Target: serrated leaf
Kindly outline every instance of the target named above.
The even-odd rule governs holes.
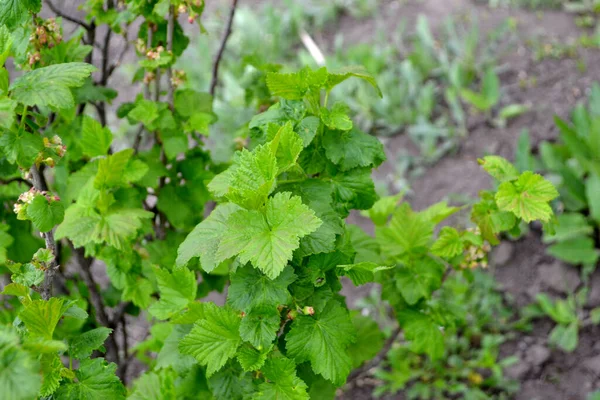
[[[373,86],[377,92],[379,97],[383,97],[381,90],[377,84],[375,78],[362,66],[348,66],[332,71],[328,74],[327,89],[330,90],[335,86],[342,82],[351,77],[356,77],[364,80]]]
[[[368,210],[368,215],[375,225],[382,226],[386,224],[390,216],[392,215],[398,204],[404,196],[404,192],[402,192],[392,196],[386,196],[381,198],[374,203],[373,207]]]
[[[445,350],[444,337],[439,327],[429,316],[413,310],[406,309],[398,312],[398,319],[403,330],[406,339],[411,341],[411,350],[421,354],[426,353],[434,360],[442,358]]]
[[[584,236],[592,234],[593,228],[588,222],[587,218],[583,214],[577,213],[564,213],[557,216],[555,232],[551,233],[545,231],[544,234],[543,241],[547,243],[550,242],[559,242]]]
[[[323,146],[326,152],[327,158],[340,167],[341,170],[346,171],[358,167],[378,167],[386,158],[383,146],[379,140],[375,137],[367,134],[357,129],[353,129],[345,132],[334,131],[328,130],[323,137]]]
[[[347,311],[338,303],[334,300],[330,300],[322,311],[314,316],[298,316],[293,322],[290,330],[285,338],[287,354],[298,362],[310,361],[314,372],[321,375],[337,385],[343,385],[352,367],[352,362],[347,352],[347,347],[355,338],[355,329]]]
[[[443,227],[438,238],[434,243],[431,248],[432,253],[441,257],[447,258],[451,258],[458,255],[462,253],[464,248],[464,244],[460,235],[457,230],[451,227]]]
[[[33,164],[39,152],[43,150],[44,146],[41,136],[28,133],[23,130],[17,132],[11,131],[4,131],[0,137],[0,147],[6,158],[11,163],[16,163],[21,167],[28,170]]]
[[[408,304],[412,305],[418,302],[422,298],[429,299],[433,292],[438,289],[441,285],[444,272],[444,266],[436,261],[428,257],[424,257],[415,260],[411,260],[396,269],[396,287],[400,292]]]
[[[6,61],[10,54],[13,40],[11,33],[7,26],[0,22],[0,69],[3,67]],[[2,89],[2,86],[0,86],[0,90]],[[0,11],[0,14],[2,14],[2,11]],[[0,91],[1,95],[2,91]]]
[[[213,99],[209,93],[203,92],[199,92],[189,89],[182,90],[175,91],[174,103],[175,111],[182,116],[188,118],[198,113],[212,113],[213,109],[212,105]]]
[[[113,330],[105,327],[101,327],[90,330],[74,337],[69,346],[69,353],[71,357],[78,359],[83,359],[89,357],[93,351],[101,347]]]
[[[275,279],[271,279],[264,274],[248,265],[246,265],[231,275],[231,283],[228,292],[227,303],[234,308],[248,313],[254,308],[263,306],[274,308],[281,304],[287,304],[290,298],[288,286],[295,281],[297,277],[294,273],[292,268],[286,268]]]
[[[125,282],[125,285],[121,296],[123,301],[131,301],[135,305],[143,309],[147,309],[149,307],[151,300],[151,296],[154,291],[154,289],[151,282],[147,279],[130,275]]]
[[[29,19],[31,13],[38,13],[41,9],[41,0],[0,0],[0,26],[5,24],[8,28],[12,29],[22,24]]]
[[[297,377],[296,366],[292,360],[281,357],[279,358],[272,358],[266,361],[264,366],[261,370],[268,381],[259,385],[259,391],[254,395],[253,400],[308,400],[307,387],[306,383]]]
[[[160,299],[149,308],[149,313],[159,319],[164,320],[181,311],[191,302],[195,300],[197,289],[197,282],[195,273],[184,267],[176,268],[170,273],[163,269],[156,267],[155,274],[160,294]]]
[[[331,181],[333,186],[333,194],[335,202],[339,203],[337,207],[344,208],[344,210],[335,209],[339,212],[345,211],[344,215],[351,209],[356,209],[363,210],[370,209],[378,198],[371,175],[371,168],[355,168],[348,171],[338,173],[331,177]]]
[[[240,335],[242,339],[250,343],[257,348],[266,348],[273,342],[280,328],[281,319],[278,311],[276,307],[268,307],[264,306],[262,307],[254,308],[242,319],[240,327]]]
[[[37,398],[39,390],[42,384],[39,372],[39,365],[33,357],[27,352],[19,347],[19,339],[18,335],[6,326],[0,327],[0,391],[5,399],[24,400]]]
[[[351,356],[354,368],[358,368],[363,362],[368,361],[375,357],[383,347],[384,343],[384,334],[375,321],[369,317],[361,316],[358,312],[352,315],[352,321],[356,331],[356,341],[348,346],[348,352]]]
[[[409,204],[403,203],[395,212],[387,227],[376,227],[376,236],[379,243],[384,254],[389,257],[394,258],[402,257],[406,254],[422,254],[427,250],[433,234],[434,224],[421,214],[412,211]]]
[[[329,129],[334,130],[347,131],[353,128],[353,125],[352,121],[348,115],[349,109],[344,103],[336,103],[330,110],[324,107],[321,108],[320,112],[320,116],[321,120]]]
[[[20,318],[29,332],[30,336],[38,336],[50,340],[52,339],[54,331],[59,321],[65,310],[64,305],[64,299],[52,298],[47,301],[43,300],[36,300],[29,303],[19,315]]]
[[[488,173],[494,178],[500,182],[510,181],[519,178],[519,172],[516,167],[507,160],[501,157],[497,156],[487,156],[479,160],[479,162]]]
[[[306,147],[311,143],[316,135],[320,125],[320,118],[313,116],[308,116],[300,121],[297,126],[296,129],[303,142],[303,146]]]
[[[9,88],[12,98],[26,106],[44,106],[53,107],[61,109],[71,108],[75,105],[73,96],[70,88],[82,86],[87,78],[96,68],[90,64],[82,63],[66,63],[47,66],[29,72],[14,80]]]
[[[137,379],[133,390],[127,398],[129,400],[177,400],[177,391],[175,385],[176,376],[175,371],[168,369],[162,369],[157,372],[146,372]]]
[[[249,372],[258,370],[263,366],[265,362],[270,349],[268,349],[265,351],[261,351],[247,344],[240,346],[236,357],[238,361],[244,370]]]
[[[0,292],[2,294],[7,295],[18,296],[20,297],[29,295],[29,293],[30,289],[28,287],[21,284],[12,282],[4,287],[2,292]]]
[[[63,366],[59,356],[56,354],[44,354],[40,360],[41,370],[43,378],[42,385],[40,389],[40,396],[51,396],[58,388],[62,379],[62,373]]]
[[[547,248],[548,253],[561,260],[574,264],[585,264],[594,265],[600,257],[600,251],[595,248],[594,241],[591,237],[577,237],[572,239],[568,239],[557,243]]]
[[[328,76],[327,70],[323,67],[314,71],[306,67],[295,73],[284,74],[284,73],[271,72],[267,73],[266,80],[267,87],[273,96],[278,96],[288,100],[301,100],[308,90],[317,91],[326,84]]]
[[[97,358],[93,359],[86,359],[81,361],[79,369],[75,373],[78,380],[61,386],[54,395],[58,400],[86,400],[107,399],[116,400],[125,399],[126,389],[116,375],[117,365],[113,363],[108,363],[102,358]]]
[[[81,140],[78,142],[82,150],[83,154],[89,157],[93,157],[106,155],[109,149],[113,139],[113,136],[111,132],[107,127],[103,127],[98,121],[89,116],[85,115],[82,121]]]
[[[179,346],[179,350],[184,354],[189,354],[195,357],[200,364],[207,367],[207,376],[209,377],[224,366],[228,359],[234,356],[241,342],[239,333],[240,319],[239,315],[229,308],[218,307],[212,303],[206,303],[204,310],[205,318],[196,322],[191,332],[182,339]]]
[[[32,222],[35,228],[42,232],[48,232],[63,221],[65,212],[62,203],[59,201],[49,200],[43,195],[36,195],[27,208],[27,216]]]
[[[495,197],[498,206],[500,210],[513,212],[518,217],[527,222],[535,220],[548,221],[553,214],[552,210],[548,203],[550,201],[557,197],[558,193],[552,184],[540,175],[527,171],[514,181],[509,181],[502,183],[499,187]]]
[[[136,103],[134,108],[126,115],[130,118],[135,122],[142,122],[145,126],[149,126],[159,117],[158,111],[158,107],[156,103],[150,100],[140,99]]]
[[[294,132],[292,124],[289,122],[278,130],[278,132],[270,143],[272,150],[276,157],[277,162],[278,173],[284,172],[296,164],[299,155],[303,148],[303,142],[299,135],[295,132]]]
[[[294,250],[299,247],[299,239],[316,230],[322,223],[315,215],[313,211],[302,203],[300,197],[293,196],[288,192],[276,194],[267,201],[264,213],[256,210],[240,210],[231,215],[227,222],[227,229],[224,234],[217,250],[217,259],[222,260],[238,255],[242,263],[250,262],[257,268],[264,272],[269,278],[274,279],[281,273],[291,258]]]
[[[11,128],[15,120],[15,110],[18,103],[7,97],[3,97],[5,98],[0,98],[0,126],[7,129]]]
[[[124,178],[125,176],[129,161],[133,154],[133,149],[126,149],[113,154],[99,160],[98,169],[94,183],[94,187],[97,189],[110,188],[120,186],[126,182]]]
[[[177,253],[177,265],[181,266],[187,264],[189,260],[195,257],[200,257],[200,262],[202,267],[206,272],[210,272],[219,265],[216,259],[216,253],[220,242],[227,227],[227,220],[235,212],[240,210],[240,207],[232,203],[218,205],[206,219],[196,226],[179,247]]]

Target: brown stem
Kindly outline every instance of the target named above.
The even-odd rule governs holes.
[[[216,88],[218,81],[218,75],[220,63],[222,57],[228,40],[232,32],[232,26],[237,5],[238,0],[232,0],[232,4],[230,8],[229,16],[226,24],[226,28],[223,35],[218,51],[213,64],[212,77],[210,85],[210,93],[213,97],[215,94]]]
[[[52,0],[46,0],[46,3],[52,12],[53,12],[58,16],[64,19],[79,25],[88,30],[91,28],[91,25],[85,22],[74,17],[68,15],[59,10],[51,1]]]
[[[175,6],[171,5],[169,11],[167,31],[167,41],[166,46],[168,51],[172,53],[173,49],[173,43],[175,19],[175,12],[174,7]],[[167,66],[168,94],[167,100],[170,107],[173,107],[174,101],[174,86],[172,82],[173,74],[172,69],[172,65]]]

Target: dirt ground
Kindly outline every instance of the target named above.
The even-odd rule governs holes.
[[[579,58],[587,66],[584,72],[578,69],[578,61],[574,59],[547,59],[537,62],[533,61],[533,50],[525,45],[525,40],[535,35],[544,38],[545,43],[559,39],[563,42],[578,36],[581,32],[574,22],[573,16],[562,12],[544,12],[543,14],[521,10],[493,10],[474,4],[472,0],[429,0],[402,4],[397,1],[382,2],[384,20],[391,33],[400,19],[415,20],[418,14],[426,14],[434,30],[448,15],[459,15],[467,12],[476,14],[484,31],[510,16],[518,19],[519,39],[514,52],[502,61],[509,67],[501,76],[504,102],[509,103],[525,103],[533,105],[531,111],[511,121],[506,128],[498,129],[480,123],[476,117],[471,117],[469,134],[454,154],[448,155],[412,182],[408,199],[415,209],[422,209],[453,194],[474,197],[479,191],[490,187],[491,181],[477,163],[477,158],[492,152],[513,160],[517,140],[523,129],[529,130],[534,147],[543,140],[555,139],[558,134],[553,122],[553,116],[567,117],[575,104],[584,99],[593,81],[600,81],[600,51],[580,49]],[[508,370],[507,374],[520,382],[521,388],[515,400],[574,400],[585,399],[588,393],[600,388],[600,328],[592,326],[581,329],[578,349],[572,353],[550,348],[546,341],[553,325],[550,321],[541,320],[535,323],[533,331],[505,344],[502,350],[503,356],[516,355],[522,360]],[[520,307],[531,303],[537,293],[546,292],[556,296],[564,296],[582,285],[578,269],[555,260],[546,254],[538,232],[533,231],[516,242],[505,242],[493,252],[490,272],[494,274],[502,289]],[[360,22],[346,15],[334,29],[342,32],[348,42],[368,42],[375,31],[374,21]],[[389,161],[375,175],[380,179],[388,179],[395,169],[393,163],[400,150],[411,149],[410,140],[405,136],[394,136],[385,143]],[[600,306],[600,270],[592,275],[589,307]],[[354,388],[340,397],[344,399],[369,399],[372,387]],[[365,291],[347,290],[348,302],[351,306],[357,297],[365,295]],[[538,81],[536,85],[524,88],[519,85],[520,79],[533,77]],[[372,229],[365,220],[355,216],[351,222],[364,226],[367,231]],[[403,399],[400,394],[389,399]]]

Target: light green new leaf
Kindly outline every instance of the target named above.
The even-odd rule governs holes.
[[[85,115],[82,121],[81,139],[78,143],[82,149],[83,154],[89,157],[93,157],[106,155],[109,149],[113,139],[113,136],[111,132],[107,127],[103,127],[98,121],[89,116]]]
[[[326,126],[332,130],[348,131],[354,127],[352,121],[348,115],[349,109],[345,104],[341,103],[336,103],[330,110],[324,107],[321,108],[320,113],[321,120],[324,124]]]
[[[416,260],[412,260],[404,265],[396,269],[396,286],[408,304],[412,305],[418,302],[422,298],[429,299],[432,293],[441,286],[442,279],[444,272],[444,266],[429,257],[425,257]]]
[[[30,18],[30,13],[39,13],[41,9],[41,0],[0,0],[0,26],[5,24],[8,28],[13,29],[22,24]]]
[[[495,197],[498,206],[500,210],[513,212],[518,217],[527,222],[535,220],[540,220],[546,222],[550,219],[553,213],[551,208],[548,202],[557,197],[558,193],[552,184],[540,175],[527,171],[514,181],[509,181],[502,183],[499,187]]]
[[[429,316],[416,311],[407,309],[398,312],[398,319],[405,335],[406,339],[411,341],[411,348],[414,352],[427,354],[433,359],[439,359],[443,357],[445,349],[444,341],[444,337],[439,327]]]
[[[15,110],[18,103],[7,97],[3,97],[5,98],[0,98],[0,126],[7,129],[11,128],[15,120]]]
[[[274,279],[281,273],[291,258],[294,250],[299,247],[299,239],[315,231],[322,223],[312,210],[303,204],[299,196],[293,196],[288,192],[278,193],[267,201],[265,212],[250,210],[240,210],[231,215],[227,222],[227,229],[222,238],[217,251],[217,260],[224,260],[238,254],[242,263],[252,262],[254,266],[264,272],[269,278]]]
[[[63,109],[74,107],[75,103],[70,88],[78,87],[83,85],[86,79],[96,68],[90,64],[82,63],[65,63],[47,66],[29,72],[14,80],[9,88],[12,98],[26,106],[45,106]]]
[[[200,364],[207,367],[207,376],[209,377],[222,368],[229,359],[234,356],[238,348],[242,341],[239,334],[240,320],[240,316],[228,307],[219,307],[212,303],[205,303],[204,308],[205,318],[196,322],[191,332],[182,339],[179,345],[179,349],[182,354],[189,354],[195,357]]]
[[[44,147],[43,140],[41,136],[28,133],[23,130],[17,132],[10,130],[11,131],[6,130],[0,136],[0,148],[10,163],[16,163],[24,169],[28,169],[33,165],[34,161],[39,153]]]
[[[303,146],[306,147],[310,144],[316,135],[320,125],[320,118],[313,116],[308,116],[300,121],[297,126],[296,129],[303,142]]]
[[[100,327],[83,333],[75,337],[71,342],[69,346],[69,355],[74,358],[79,359],[89,358],[93,351],[101,347],[112,331],[112,329],[104,327]]]
[[[274,279],[272,279],[248,265],[238,269],[235,273],[231,275],[231,283],[228,292],[227,303],[236,309],[248,312],[257,307],[264,306],[275,309],[282,304],[287,304],[290,299],[290,294],[287,287],[297,279],[292,268],[286,268]]]
[[[212,105],[213,103],[213,97],[208,93],[195,91],[191,89],[185,89],[183,90],[179,90],[175,92],[174,103],[174,107],[178,114],[186,118],[188,118],[198,113],[205,113],[207,114],[212,113],[213,109]]]
[[[344,265],[339,265],[337,266],[339,273],[343,274],[351,279],[354,285],[359,286],[371,282],[375,282],[375,274],[376,272],[389,269],[394,268],[393,266],[382,266],[376,263],[372,262],[361,262],[356,264]]]
[[[218,265],[216,258],[216,253],[220,242],[227,227],[227,221],[230,215],[240,210],[240,207],[232,203],[225,203],[217,206],[209,216],[209,217],[196,226],[179,247],[177,253],[177,265],[181,266],[187,264],[192,257],[200,257],[201,266],[206,272],[210,272],[215,269]]]
[[[7,326],[3,325],[0,329],[0,391],[3,399],[12,400],[27,400],[37,398],[39,390],[42,384],[41,377],[39,373],[39,365],[31,354],[22,349],[19,345],[19,336],[11,329]]]
[[[36,195],[32,201],[27,207],[27,216],[32,222],[35,228],[42,232],[47,232],[53,229],[54,227],[62,222],[65,214],[64,208],[61,201],[49,200],[43,195]]]
[[[160,293],[160,299],[150,307],[149,313],[159,319],[164,320],[181,311],[191,302],[195,300],[197,289],[197,282],[195,273],[184,267],[177,268],[171,273],[158,267],[154,269]]]
[[[579,330],[577,321],[566,325],[560,324],[556,325],[554,329],[551,332],[548,340],[552,344],[559,347],[565,351],[570,352],[574,351],[577,347],[578,341],[578,332]]]
[[[294,321],[289,332],[285,337],[287,354],[298,362],[310,361],[314,372],[322,376],[337,385],[342,385],[345,381],[352,368],[352,361],[347,351],[347,346],[355,340],[355,329],[347,311],[336,300],[330,300],[322,311],[314,316],[298,316]]]
[[[383,197],[376,201],[372,208],[368,210],[368,215],[375,225],[380,226],[385,225],[389,218],[392,214],[403,197],[404,195],[404,191],[393,196],[387,196]]]
[[[288,74],[272,72],[267,73],[266,80],[267,86],[272,95],[281,97],[290,100],[298,100],[302,99],[308,90],[317,91],[326,84],[328,77],[327,69],[323,67],[314,71],[307,67],[297,72]]]
[[[462,239],[460,235],[456,229],[451,227],[443,227],[438,238],[434,243],[431,248],[432,253],[441,257],[447,258],[451,258],[458,255],[462,253],[464,248],[464,244]]]
[[[379,97],[383,97],[382,91],[377,84],[375,78],[362,66],[348,66],[332,71],[328,74],[327,89],[330,90],[335,86],[342,82],[351,77],[356,77],[362,79],[372,85],[376,90]]]
[[[40,359],[41,372],[43,377],[42,386],[40,389],[40,396],[51,396],[58,388],[63,377],[62,376],[63,368],[62,362],[58,354],[44,354]]]
[[[30,335],[37,336],[50,340],[52,339],[54,331],[61,317],[66,310],[64,306],[64,299],[60,299],[54,297],[47,301],[43,300],[36,300],[29,303],[19,315],[20,318],[23,322],[28,330]]]
[[[77,380],[71,383],[61,386],[53,396],[58,400],[90,400],[105,399],[118,400],[125,399],[126,394],[126,390],[116,374],[117,365],[113,363],[108,363],[102,358],[95,358],[93,359],[86,359],[81,361],[79,369],[75,372]]]
[[[113,154],[99,160],[98,171],[94,183],[94,187],[97,189],[110,188],[119,186],[125,183],[126,170],[129,162],[133,154],[133,149],[126,149]]]
[[[434,224],[420,213],[413,212],[408,204],[404,202],[395,212],[387,227],[376,227],[376,236],[383,252],[388,257],[395,258],[400,257],[408,253],[413,254],[419,254],[423,253],[427,250],[433,234]]]
[[[280,328],[281,319],[277,307],[260,307],[258,308],[254,308],[242,319],[240,327],[240,335],[242,339],[250,343],[257,348],[260,349],[268,347],[275,339]]]
[[[330,130],[325,133],[322,144],[325,149],[327,158],[340,167],[341,170],[346,171],[358,167],[378,167],[386,158],[382,143],[375,137],[367,134],[357,129],[353,129],[345,132],[335,131]]]
[[[510,181],[519,178],[519,172],[516,167],[507,160],[501,157],[497,156],[487,156],[479,160],[480,165],[494,178],[500,182]]]
[[[298,134],[294,132],[292,124],[289,122],[278,130],[275,136],[270,143],[271,148],[277,159],[278,173],[284,172],[296,164],[299,154],[304,148],[302,140]]]
[[[149,307],[151,300],[151,296],[154,291],[152,283],[147,278],[138,277],[134,275],[130,275],[125,282],[124,288],[121,296],[123,301],[131,301],[135,305],[143,309],[147,309]]]
[[[226,176],[228,185],[226,193],[226,197],[233,202],[243,207],[247,208],[256,209],[263,205],[268,195],[273,191],[276,176],[278,172],[277,165],[277,160],[269,145],[260,145],[251,152],[245,149],[243,149],[239,156],[234,162]]]
[[[586,181],[586,195],[590,211],[590,217],[600,224],[600,175],[595,174],[591,174]]]
[[[267,356],[271,349],[269,348],[261,351],[247,344],[243,344],[239,349],[236,357],[238,361],[242,367],[242,369],[248,372],[259,370],[264,364],[266,360]]]
[[[308,387],[304,381],[297,377],[296,366],[292,360],[281,357],[279,358],[272,358],[266,361],[264,367],[260,370],[268,381],[264,382],[259,385],[259,392],[255,393],[253,400],[308,400],[309,396],[307,392]]]
[[[0,69],[3,67],[6,61],[10,54],[13,40],[10,30],[4,25],[0,21]],[[0,93],[1,95],[2,86],[0,86]]]

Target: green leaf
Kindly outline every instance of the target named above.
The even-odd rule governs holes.
[[[62,362],[58,354],[45,354],[40,358],[41,370],[43,377],[42,387],[40,389],[40,396],[51,396],[58,388],[63,377],[62,376],[63,368]]]
[[[327,90],[331,90],[335,86],[342,82],[351,77],[356,77],[364,80],[373,86],[377,92],[379,97],[383,97],[381,90],[377,84],[375,78],[362,66],[348,66],[330,72],[328,75]]]
[[[303,142],[303,146],[306,147],[311,143],[316,135],[320,125],[320,118],[313,116],[308,116],[300,121],[297,126],[296,129]]]
[[[16,163],[24,169],[29,169],[33,164],[39,152],[43,150],[44,146],[42,137],[41,136],[28,133],[23,130],[16,132],[12,131],[4,131],[0,137],[0,147],[6,158],[11,163]]]
[[[200,262],[202,267],[206,272],[210,272],[216,268],[218,264],[216,257],[216,253],[224,233],[227,228],[227,220],[234,212],[241,210],[237,205],[230,203],[225,203],[217,206],[209,216],[209,217],[196,226],[179,247],[177,253],[177,265],[181,266],[187,264],[189,260],[195,257],[200,257]]]
[[[1,294],[21,297],[29,295],[30,290],[27,286],[17,283],[13,282],[5,286],[4,287],[2,292],[0,292]]]
[[[249,313],[253,308],[264,306],[274,308],[282,304],[287,304],[290,299],[290,294],[287,287],[297,279],[292,268],[286,268],[275,279],[271,279],[264,274],[256,270],[249,265],[246,265],[231,275],[231,283],[228,292],[227,303],[234,308]]]
[[[352,361],[347,352],[347,346],[355,340],[355,329],[347,311],[338,303],[334,300],[330,300],[322,311],[314,316],[298,316],[294,321],[289,332],[285,337],[287,354],[298,362],[310,361],[313,371],[339,386],[343,384],[352,368]]]
[[[13,29],[22,24],[29,19],[31,13],[38,13],[41,9],[41,0],[0,0],[0,25],[6,25],[9,29]]]
[[[558,324],[551,332],[549,338],[549,343],[559,347],[565,351],[569,352],[573,352],[577,348],[578,340],[578,322],[573,322],[567,325]]]
[[[276,307],[255,307],[241,320],[240,331],[240,335],[242,339],[250,343],[254,346],[259,349],[267,348],[275,339],[280,328],[281,319],[278,311]]]
[[[600,175],[596,174],[592,174],[587,178],[585,186],[586,194],[590,211],[590,217],[600,224]]]
[[[390,216],[392,215],[398,204],[404,196],[404,191],[393,196],[386,196],[381,198],[375,202],[372,208],[368,210],[368,215],[375,225],[382,226],[386,224]]]
[[[31,71],[14,80],[9,89],[12,92],[10,97],[26,106],[44,106],[53,107],[61,109],[71,108],[75,105],[73,96],[70,88],[82,86],[87,78],[96,68],[90,64],[82,63],[66,63],[52,65]]]
[[[298,159],[299,154],[303,149],[303,142],[299,135],[294,132],[292,124],[289,122],[280,128],[271,142],[271,148],[276,157],[278,170],[279,173],[283,172],[294,166]]]
[[[266,349],[266,351],[261,351],[247,344],[240,346],[237,355],[237,359],[244,370],[249,372],[258,370],[263,366],[265,362],[270,349]]]
[[[181,311],[191,302],[196,299],[197,286],[196,273],[184,267],[177,268],[171,273],[158,267],[154,269],[160,294],[160,299],[149,308],[149,313],[159,319],[164,320]]]
[[[0,70],[3,67],[7,59],[11,53],[11,49],[13,41],[13,38],[10,31],[7,26],[6,26],[0,22]],[[0,10],[0,15],[2,14],[2,10]]]
[[[94,183],[94,188],[99,189],[117,187],[123,185],[126,181],[125,179],[127,166],[133,154],[133,149],[126,149],[113,154],[99,160],[98,171]]]
[[[328,78],[327,70],[324,67],[314,71],[307,67],[295,73],[284,74],[284,73],[271,72],[267,73],[266,80],[267,87],[273,96],[278,96],[290,100],[298,100],[302,99],[308,90],[317,91],[324,86]]]
[[[156,103],[150,100],[140,99],[136,103],[134,108],[126,115],[130,118],[135,122],[142,122],[145,126],[149,126],[159,117],[158,111],[158,107]]]
[[[375,281],[375,274],[376,272],[389,269],[394,268],[393,266],[382,266],[376,263],[372,262],[361,262],[356,264],[346,265],[338,265],[337,267],[339,271],[344,275],[350,278],[354,285],[358,286]]]
[[[324,124],[326,126],[332,130],[348,131],[354,127],[352,121],[348,115],[349,109],[344,103],[336,103],[330,110],[324,107],[321,108],[320,113],[321,120]]]
[[[200,364],[207,367],[207,376],[209,377],[224,366],[228,359],[234,356],[238,348],[242,341],[239,334],[240,320],[239,315],[229,308],[218,307],[213,303],[204,303],[204,310],[205,318],[196,322],[191,332],[182,339],[179,345],[179,350],[184,354],[189,354],[195,357]]]
[[[535,220],[539,220],[547,222],[553,214],[552,210],[548,203],[550,201],[557,197],[558,193],[552,184],[540,175],[527,171],[514,181],[509,181],[502,183],[499,187],[495,197],[498,206],[500,210],[513,212],[518,217],[527,222]]]
[[[331,177],[331,181],[334,189],[334,200],[339,203],[339,207],[344,207],[346,210],[355,209],[363,210],[370,209],[378,198],[375,190],[374,183],[371,177],[371,168],[356,168],[342,173],[338,173]]]
[[[428,257],[424,257],[416,260],[411,260],[402,266],[396,269],[396,286],[408,304],[412,305],[418,302],[422,298],[429,299],[434,291],[438,289],[441,285],[444,272],[444,266],[436,261]]]
[[[82,149],[83,154],[89,157],[93,157],[106,155],[109,149],[113,139],[113,136],[111,132],[108,128],[104,127],[97,121],[89,116],[83,116],[82,124],[81,139],[78,143]]]
[[[240,210],[231,215],[227,222],[227,228],[217,250],[217,259],[222,260],[238,255],[242,263],[252,262],[254,266],[264,272],[269,278],[274,279],[283,271],[289,260],[291,260],[293,251],[299,247],[299,239],[316,230],[321,224],[321,220],[316,217],[313,211],[302,203],[300,197],[293,196],[288,192],[276,194],[268,200],[264,212],[252,210]]]
[[[444,337],[439,327],[429,316],[416,311],[407,309],[398,312],[398,319],[403,330],[406,339],[411,341],[411,350],[421,354],[423,353],[428,354],[433,360],[442,359],[445,350]]]
[[[228,171],[226,176],[228,187],[226,193],[226,197],[231,201],[243,207],[248,208],[255,209],[263,205],[267,197],[274,190],[275,179],[277,175],[277,160],[269,145],[262,145],[256,147],[251,153],[244,148]]]
[[[39,373],[39,365],[29,353],[19,347],[19,336],[4,324],[0,329],[0,392],[3,398],[13,400],[23,400],[34,399],[38,397],[38,392],[41,387],[41,377]]]
[[[519,177],[519,172],[515,166],[505,159],[501,157],[497,156],[487,156],[479,160],[479,163],[483,166],[484,170],[488,172],[491,176],[500,182],[515,180]]]
[[[293,361],[282,357],[280,358],[272,358],[266,361],[264,366],[261,370],[267,380],[259,385],[259,392],[255,393],[253,400],[309,400],[307,392],[308,387],[301,379],[297,377],[296,367]]]
[[[375,321],[368,317],[362,316],[358,313],[354,313],[352,316],[352,321],[356,331],[356,341],[348,346],[348,352],[352,358],[353,368],[357,368],[364,362],[373,359],[383,347],[384,343],[384,334]]]
[[[183,117],[188,118],[198,113],[212,113],[213,109],[212,105],[213,99],[209,93],[195,91],[191,89],[186,89],[182,90],[175,91],[174,106],[177,113]]]
[[[548,247],[548,253],[561,260],[574,264],[595,264],[598,260],[600,256],[600,251],[595,248],[594,241],[591,237],[577,237],[576,238],[565,240]]]
[[[434,243],[431,248],[432,253],[441,257],[447,258],[451,258],[460,254],[463,252],[464,246],[463,240],[457,230],[451,227],[443,227],[438,238]]]
[[[433,234],[434,224],[431,222],[420,213],[416,213],[412,211],[409,204],[403,203],[394,213],[387,227],[376,227],[376,237],[381,246],[382,252],[389,257],[394,258],[400,257],[406,254],[423,254],[428,248]]]
[[[81,361],[79,369],[75,372],[77,380],[71,383],[61,386],[54,395],[57,400],[86,400],[107,399],[116,400],[125,399],[126,389],[116,375],[117,365],[113,363],[108,363],[102,358],[97,358],[93,359],[86,359]]]
[[[64,305],[64,299],[52,298],[48,301],[42,300],[36,300],[29,303],[19,315],[20,318],[23,322],[28,330],[30,335],[37,336],[50,340],[52,339],[54,331],[59,321],[65,310]]]
[[[7,129],[11,128],[15,120],[15,110],[18,103],[7,97],[3,97],[5,98],[0,98],[0,126]]]
[[[84,359],[90,357],[93,351],[101,347],[113,330],[105,327],[99,327],[78,335],[74,337],[69,346],[69,353],[71,357],[78,359]]]
[[[148,279],[138,277],[131,275],[126,279],[124,289],[122,293],[122,301],[131,301],[135,305],[143,309],[147,309],[149,307],[151,300],[151,296],[154,291],[152,284]]]
[[[43,195],[40,194],[35,196],[31,203],[27,207],[27,216],[32,222],[35,228],[42,232],[48,232],[63,221],[65,212],[61,201],[49,200]]]
[[[543,241],[547,243],[550,242],[559,242],[586,236],[592,234],[593,228],[588,222],[587,218],[583,214],[577,213],[564,213],[557,216],[557,221],[555,231],[552,235],[546,231],[544,233]]]
[[[327,158],[340,167],[341,170],[346,171],[358,167],[378,167],[386,158],[383,146],[379,140],[375,137],[367,134],[357,129],[353,129],[346,132],[333,131],[328,130],[323,137],[323,146],[326,152]]]

